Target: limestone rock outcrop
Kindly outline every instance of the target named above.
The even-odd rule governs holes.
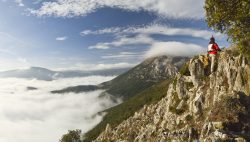
[[[220,53],[216,67],[216,71],[212,73],[209,72],[210,65],[207,62],[207,55],[200,55],[191,59],[188,63],[188,67],[182,74],[178,74],[173,81],[168,87],[168,92],[165,97],[155,104],[150,105],[146,105],[139,111],[116,127],[112,129],[108,124],[105,131],[101,133],[95,142],[165,142],[169,141],[176,142],[190,142],[194,141],[209,142],[226,141],[245,142],[250,140],[250,61],[245,57],[243,55],[234,53],[234,51],[230,49]]]

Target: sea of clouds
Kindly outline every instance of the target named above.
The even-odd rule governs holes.
[[[117,105],[108,98],[98,97],[104,90],[99,90],[91,92],[75,94],[76,93],[58,94],[51,94],[50,91],[60,89],[71,86],[82,85],[96,85],[102,82],[110,80],[114,78],[114,76],[105,77],[103,76],[91,76],[89,77],[62,79],[51,81],[46,81],[11,78],[0,79],[0,142],[57,142],[61,137],[64,134],[70,129],[81,129],[83,133],[89,130],[102,120],[103,115],[95,115],[99,112],[115,105]],[[27,90],[28,86],[36,87],[39,90]]]

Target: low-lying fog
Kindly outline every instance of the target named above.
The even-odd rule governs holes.
[[[102,90],[86,93],[82,93],[78,94],[70,93],[62,95],[49,93],[50,91],[60,89],[71,86],[80,85],[94,85],[110,80],[115,77],[92,76],[92,77],[75,78],[63,79],[51,81],[46,81],[32,80],[12,78],[0,79],[0,142],[57,142],[61,137],[64,134],[70,129],[81,129],[84,133],[101,121],[102,117],[99,115],[95,116],[96,113],[114,105],[115,105],[112,101],[107,98],[98,98],[98,96],[102,91]],[[27,86],[38,88],[38,90],[27,90]]]

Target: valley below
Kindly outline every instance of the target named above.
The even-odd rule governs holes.
[[[69,86],[82,85],[96,85],[104,81],[108,81],[114,78],[116,76],[88,76],[90,77],[85,77],[61,79],[50,81],[45,81],[33,79],[9,78],[1,78],[0,81],[0,139],[1,142],[15,142],[19,141],[24,142],[56,142],[60,138],[62,134],[67,132],[70,129],[80,129],[84,132],[87,132],[102,120],[103,114],[97,114],[97,113],[117,104],[106,97],[98,97],[104,90],[97,90],[89,92],[56,94],[49,93],[52,90],[61,89]]]

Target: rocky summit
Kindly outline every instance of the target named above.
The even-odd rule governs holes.
[[[228,49],[221,52],[218,56],[216,67],[216,71],[212,73],[210,71],[210,64],[207,55],[202,55],[196,56],[188,61],[180,70],[180,72],[167,87],[169,88],[164,98],[154,104],[146,105],[132,116],[114,128],[109,125],[107,125],[105,130],[96,138],[95,142],[164,142],[168,141],[183,142],[193,141],[210,142],[230,141],[234,142],[245,142],[250,141],[250,68],[248,59],[236,50],[232,49]]]

